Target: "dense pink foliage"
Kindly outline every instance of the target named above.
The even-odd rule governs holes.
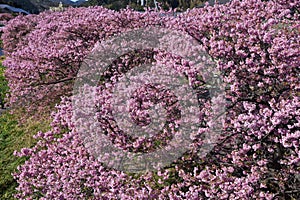
[[[64,98],[57,107],[58,111],[53,115],[52,130],[46,133],[38,133],[39,143],[31,149],[23,149],[18,156],[29,156],[29,160],[21,166],[15,176],[19,184],[17,197],[23,199],[86,199],[90,198],[101,199],[256,199],[300,199],[300,99],[299,95],[300,37],[300,2],[291,0],[272,1],[246,0],[242,1],[234,0],[229,4],[190,10],[176,18],[162,17],[156,12],[137,13],[131,10],[116,12],[100,8],[88,8],[70,9],[62,13],[43,13],[37,16],[31,15],[14,19],[7,26],[3,36],[7,58],[5,64],[8,68],[7,74],[11,89],[11,104],[16,103],[18,97],[25,97],[30,94],[29,102],[70,94],[71,83],[66,81],[74,78],[80,64],[97,40],[102,40],[111,35],[134,28],[157,25],[186,32],[202,44],[217,63],[228,86],[226,96],[228,103],[225,124],[217,146],[204,158],[199,159],[195,153],[201,144],[201,134],[195,136],[192,150],[171,165],[157,172],[151,172],[137,176],[106,168],[87,153],[72,121],[72,106],[69,98]],[[180,69],[186,66],[175,56],[156,52],[152,59],[171,65],[175,65]],[[113,135],[114,143],[122,148],[141,148],[142,142],[127,146],[123,136]],[[208,125],[203,124],[204,131]],[[209,112],[208,108],[201,111]],[[127,62],[119,61],[122,65]]]
[[[24,104],[34,106],[40,102],[44,105],[55,100],[62,95],[69,95],[72,85],[72,81],[76,75],[82,61],[97,41],[100,41],[112,35],[136,28],[162,24],[160,22],[159,13],[152,12],[146,13],[134,13],[126,11],[117,12],[99,7],[86,9],[86,8],[69,9],[64,12],[47,12],[36,15],[20,16],[13,20],[5,27],[3,37],[4,47],[7,58],[3,64],[9,67],[6,74],[9,80],[10,91],[11,95],[10,101],[12,105],[20,105]]]

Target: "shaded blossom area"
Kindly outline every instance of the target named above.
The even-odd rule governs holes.
[[[117,12],[100,7],[78,8],[70,8],[63,12],[50,13],[46,12],[37,15],[19,16],[8,23],[3,32],[4,48],[7,57],[3,64],[7,67],[6,74],[10,89],[10,106],[20,106],[27,105],[29,110],[41,110],[46,106],[57,103],[50,131],[37,133],[38,144],[32,148],[26,148],[14,154],[28,159],[14,175],[18,185],[16,197],[22,199],[187,199],[300,199],[300,94],[299,68],[300,64],[300,2],[295,0],[262,1],[258,0],[233,0],[228,4],[191,9],[175,18],[150,10],[144,13],[128,9]],[[88,152],[72,119],[72,86],[81,63],[99,40],[103,41],[111,36],[138,28],[150,27],[157,26],[181,31],[191,36],[201,44],[216,63],[226,85],[226,111],[222,129],[216,145],[204,158],[198,156],[199,149],[203,144],[203,133],[211,127],[211,98],[205,97],[205,91],[199,90],[199,101],[205,106],[199,106],[201,123],[198,132],[193,133],[191,149],[171,164],[157,171],[138,174],[131,174],[108,168]],[[100,117],[105,116],[101,106],[105,106],[105,99],[109,90],[104,82],[117,80],[117,70],[122,72],[144,62],[156,62],[184,71],[189,81],[192,64],[175,55],[157,50],[152,54],[148,52],[125,55],[111,65],[111,73],[98,87],[98,98],[94,100]],[[113,125],[113,121],[103,123],[115,145],[123,149],[133,151],[145,151],[160,147],[151,143],[161,139],[163,146],[177,129],[172,127],[167,131],[150,141],[128,139],[125,134],[118,134],[117,128],[108,126]],[[160,95],[167,96],[166,104],[170,107],[174,95],[160,90],[141,88],[139,92],[147,92],[145,96],[135,95],[137,100],[143,99],[149,102],[158,102]],[[133,101],[132,114],[138,121],[147,121],[147,114],[143,114],[143,105]],[[180,118],[178,112],[169,111],[170,124]],[[200,78],[193,85],[196,89],[203,84]]]

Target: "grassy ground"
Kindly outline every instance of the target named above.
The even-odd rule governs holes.
[[[28,119],[24,124],[19,124],[18,121],[18,114],[10,114],[7,112],[0,116],[0,171],[1,178],[0,179],[0,200],[9,199],[13,199],[13,194],[17,185],[16,181],[13,178],[12,174],[17,168],[21,164],[25,161],[25,159],[16,157],[12,154],[15,150],[19,150],[24,147],[31,147],[35,144],[35,140],[31,137],[35,134],[40,130],[45,131],[49,129],[49,122],[41,120],[40,122],[32,119]]]
[[[1,177],[0,180],[0,199],[13,199],[13,194],[17,185],[16,181],[13,178],[12,174],[17,168],[20,164],[24,163],[25,159],[16,157],[12,154],[15,150],[19,151],[21,148],[28,147],[32,147],[36,141],[31,137],[39,131],[46,131],[50,129],[50,120],[44,120],[36,121],[36,119],[28,119],[22,124],[18,123],[19,117],[22,112],[11,114],[7,111],[0,116],[0,172]]]

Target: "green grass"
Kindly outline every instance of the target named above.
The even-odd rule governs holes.
[[[42,120],[38,121],[35,119],[28,119],[22,124],[18,123],[18,116],[21,113],[11,114],[7,112],[0,116],[0,171],[1,178],[0,179],[0,200],[9,199],[14,199],[13,194],[18,183],[13,179],[12,173],[16,171],[17,167],[25,162],[25,158],[14,157],[13,153],[14,151],[26,147],[31,147],[37,142],[31,137],[39,131],[46,131],[50,129],[49,124],[50,124],[48,120]]]

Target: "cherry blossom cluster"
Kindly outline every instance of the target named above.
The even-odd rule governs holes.
[[[23,101],[48,103],[60,96],[64,96],[53,114],[52,130],[45,133],[40,132],[35,136],[40,139],[35,147],[23,149],[15,154],[29,158],[14,175],[19,184],[17,198],[28,199],[196,199],[300,199],[300,90],[299,68],[300,64],[300,2],[295,0],[266,1],[254,0],[233,0],[228,4],[192,9],[175,18],[161,15],[161,13],[150,11],[139,13],[128,9],[117,12],[98,7],[69,9],[60,13],[45,13],[16,18],[9,23],[4,31],[3,39],[8,57],[4,64],[8,67],[7,75],[11,89],[11,104],[19,103],[18,97],[24,97]],[[205,145],[203,135],[211,125],[211,112],[212,100],[203,87],[203,80],[193,73],[192,63],[186,62],[177,55],[155,50],[153,54],[143,52],[132,55],[126,55],[114,63],[103,84],[98,85],[98,94],[95,104],[100,124],[107,130],[107,134],[117,147],[130,151],[144,152],[159,148],[152,143],[161,140],[164,146],[176,131],[176,122],[180,117],[180,106],[171,107],[176,101],[176,95],[162,88],[152,86],[142,87],[133,94],[130,110],[133,119],[142,124],[148,124],[147,108],[161,100],[166,108],[171,132],[165,131],[148,141],[143,138],[130,138],[116,127],[109,113],[109,106],[105,102],[110,96],[109,92],[120,75],[114,69],[127,71],[141,62],[152,62],[161,63],[185,73],[192,87],[198,91],[199,103],[199,131],[193,135],[190,149],[170,165],[157,170],[139,174],[132,174],[108,168],[88,152],[72,119],[73,115],[72,99],[70,95],[72,84],[80,65],[95,43],[113,35],[133,29],[156,26],[182,31],[196,39],[201,44],[216,63],[226,86],[226,110],[221,132],[213,149],[204,158],[198,155],[199,148]]]
[[[109,36],[137,28],[157,25],[161,24],[160,14],[155,12],[140,13],[127,10],[117,12],[99,7],[85,8],[69,9],[64,12],[46,12],[36,15],[19,16],[12,20],[4,29],[3,39],[5,52],[7,58],[3,64],[9,68],[6,72],[6,76],[9,80],[10,92],[11,95],[10,100],[12,106],[16,106],[25,105],[29,107],[37,107],[36,105],[46,106],[50,103],[56,103],[60,96],[70,95],[72,88],[72,84],[82,62],[94,46],[96,42],[103,40]]]

